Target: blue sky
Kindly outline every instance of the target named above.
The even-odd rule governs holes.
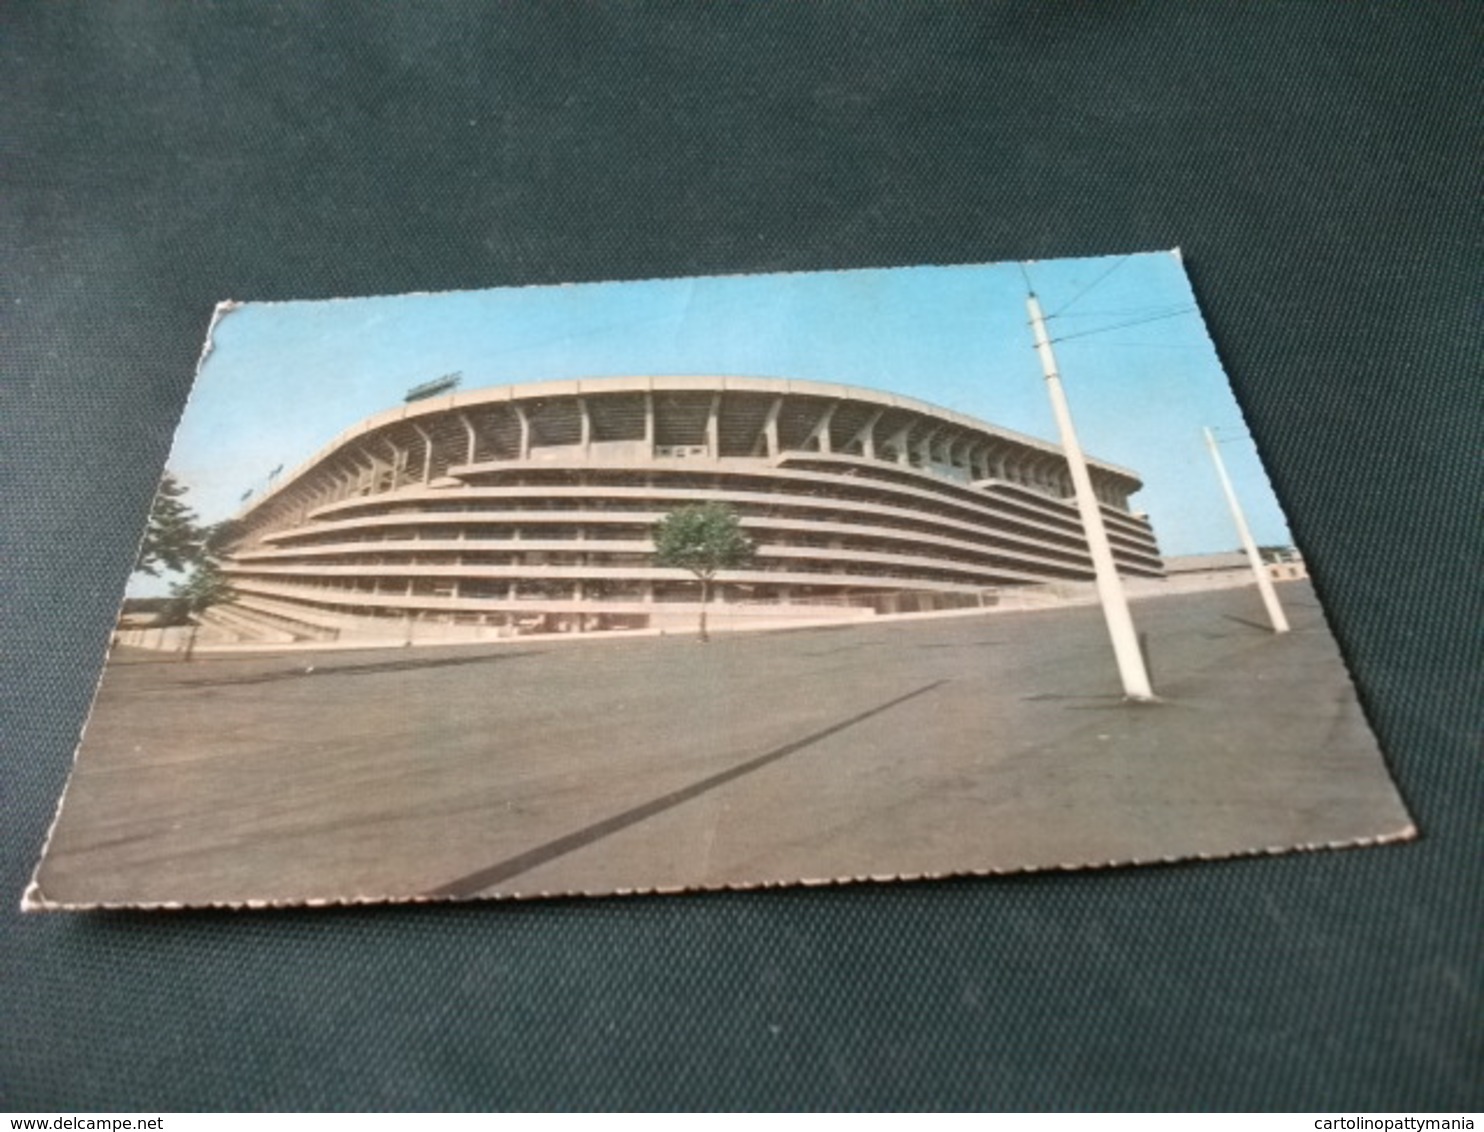
[[[550,379],[645,374],[749,375],[838,382],[905,394],[1048,440],[1057,437],[1026,314],[1022,268],[1011,263],[620,282],[286,303],[247,303],[223,315],[178,430],[168,466],[188,485],[190,505],[208,522],[231,516],[248,488],[261,490],[276,465],[291,469],[352,424],[400,403],[411,385],[460,370],[463,389]],[[1058,360],[1083,445],[1088,453],[1138,470],[1146,483],[1133,505],[1149,513],[1165,554],[1229,550],[1237,541],[1199,430],[1208,424],[1221,430],[1223,453],[1259,543],[1288,543],[1288,531],[1208,337],[1178,255],[1162,252],[1129,256],[1038,262],[1026,268],[1048,315]]]

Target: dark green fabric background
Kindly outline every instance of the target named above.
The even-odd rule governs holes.
[[[3,756],[0,1108],[786,1106],[1464,1108],[1484,1105],[1484,767],[1481,763],[1481,412],[1480,5],[1152,3],[6,4],[0,61],[5,145],[0,680]],[[1166,248],[1182,245],[1206,313],[1424,840],[1407,847],[1019,879],[691,897],[292,913],[20,916],[14,912],[67,772],[139,529],[215,303],[683,274],[983,261]]]

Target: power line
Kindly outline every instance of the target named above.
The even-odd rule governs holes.
[[[1170,350],[1191,351],[1200,348],[1189,343],[1171,342],[1124,341],[1105,341],[1099,344],[1101,348],[1126,348],[1144,350]]]
[[[1245,426],[1211,426],[1207,430],[1211,435],[1211,439],[1218,444],[1247,443],[1255,443],[1255,439]]]
[[[1131,255],[1123,257],[1079,291],[1071,299],[1049,315],[1045,316],[1049,319],[1058,317],[1084,296],[1100,284],[1131,259]]]
[[[1073,339],[1109,332],[1115,330],[1170,318],[1194,312],[1194,306],[1184,308],[1163,314],[1130,321],[1059,337],[1051,340],[1053,342],[1062,342]]]
[[[1117,309],[1102,309],[1078,312],[1066,317],[1086,318],[1103,317],[1107,318],[1126,317],[1139,317],[1149,314],[1165,312],[1188,307],[1189,303],[1164,303]]]

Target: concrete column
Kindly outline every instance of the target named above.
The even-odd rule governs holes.
[[[419,425],[414,422],[412,426],[424,443],[424,455],[421,482],[425,486],[430,482],[431,476],[433,448],[431,436]]]
[[[874,429],[884,410],[877,409],[862,427],[851,439],[850,444],[860,443],[863,457],[869,460],[875,460]]]
[[[477,433],[467,414],[460,412],[458,417],[466,431],[467,437],[466,457],[465,464],[474,464],[476,457]]]
[[[1033,475],[1036,485],[1044,489],[1050,489],[1052,485],[1050,470],[1052,459],[1048,454],[1041,454],[1033,461]]]
[[[780,452],[778,423],[778,419],[783,401],[783,397],[776,397],[770,406],[765,420],[763,433],[766,445],[766,454],[771,459],[776,459]]]
[[[956,456],[954,460],[954,466],[963,469],[971,480],[973,477],[973,459],[978,446],[977,441],[971,437],[964,437],[956,445]]]
[[[990,467],[988,459],[989,445],[981,441],[975,448],[971,454],[971,475],[976,479],[990,479]]]
[[[814,440],[818,440],[820,453],[828,454],[832,452],[830,425],[832,418],[838,407],[838,402],[832,402],[827,408],[813,427],[806,442]]]
[[[1007,448],[1001,447],[992,459],[992,465],[995,478],[1003,481],[1008,478],[1007,459]]]
[[[592,425],[590,412],[586,398],[578,397],[577,399],[580,417],[580,444],[584,458],[590,454],[592,439]]]
[[[712,395],[708,412],[707,431],[707,438],[708,458],[715,460],[720,458],[719,431],[719,411],[722,393],[718,392]]]
[[[934,439],[930,446],[930,452],[933,462],[952,466],[952,440],[947,437],[942,437],[938,434],[934,434]]]
[[[896,462],[902,466],[910,466],[910,434],[912,426],[910,422],[897,431],[887,442],[887,446],[896,449]]]
[[[529,418],[521,402],[512,402],[512,406],[518,417],[520,429],[519,454],[519,459],[523,461],[530,460],[531,432]]]
[[[971,437],[965,437],[961,435],[950,444],[950,462],[955,466],[968,472],[972,479],[973,456],[977,446],[977,441]]]
[[[390,482],[391,490],[396,490],[400,485],[404,477],[408,456],[408,450],[399,448],[388,439],[384,439],[383,442],[392,455],[390,467]]]
[[[918,441],[916,446],[919,459],[925,467],[936,461],[932,445],[941,430],[935,427],[929,431]]]

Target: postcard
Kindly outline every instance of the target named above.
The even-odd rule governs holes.
[[[687,891],[1130,865],[1393,842],[1415,836],[1204,325],[1177,252],[1076,260],[616,282],[287,303],[222,303],[154,505],[72,774],[24,905],[30,909],[295,905]]]

